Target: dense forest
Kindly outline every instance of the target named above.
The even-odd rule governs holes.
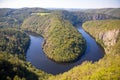
[[[51,77],[51,75],[40,70],[35,68],[36,67],[32,66],[30,62],[27,62],[23,60],[19,59],[17,55],[10,54],[5,52],[0,52],[0,77],[1,75],[0,79],[3,80],[47,80],[50,75]]]
[[[0,42],[0,51],[1,51],[13,54],[17,54],[21,55],[21,58],[26,55],[25,54],[25,53],[27,50],[28,49],[30,40],[29,41],[29,36],[23,32],[15,29],[5,28],[7,29],[0,29],[0,37],[1,35]]]
[[[3,80],[36,80],[40,79],[41,80],[46,78],[50,75],[42,71],[37,69],[28,62],[25,61],[26,50],[28,49],[30,40],[28,35],[22,31],[12,28],[4,28],[2,29],[1,27],[0,32],[0,37],[1,35],[0,42],[0,74],[1,78],[0,79]]]
[[[43,49],[46,55],[51,59],[58,62],[67,62],[72,61],[76,59],[81,55],[82,55],[85,50],[85,41],[82,36],[68,21],[64,20],[58,15],[54,13],[55,14],[50,13],[52,14],[48,14],[44,16],[45,15],[39,16],[41,15],[35,15],[35,14],[24,21],[21,28],[28,31],[37,32],[37,33],[42,35],[43,36],[45,40],[43,45]]]
[[[47,36],[48,37],[44,39],[46,39],[45,41],[45,45],[44,43],[43,48],[46,54],[48,54],[48,57],[58,62],[67,62],[75,60],[76,58],[82,55],[85,50],[86,44],[85,46],[85,41],[80,33],[68,22],[55,17],[56,18],[53,18],[50,25],[53,27],[50,27],[48,33],[46,34]]]
[[[44,80],[47,76],[48,75],[48,76],[50,75],[46,73],[42,71],[37,69],[28,62],[25,61],[26,50],[28,49],[30,40],[29,41],[29,36],[25,33],[19,30],[11,28],[4,28],[2,29],[1,27],[0,32],[0,37],[1,35],[0,42],[0,74],[1,78],[0,79],[3,80],[31,80],[35,79],[33,80],[38,80],[40,76],[40,80],[41,79],[44,78]],[[37,76],[38,74],[39,76]]]
[[[120,78],[120,53],[120,20],[117,20],[120,18],[119,13],[120,8],[114,9],[105,9],[83,10],[77,10],[73,11],[57,10],[53,9],[53,10],[38,8],[32,8],[12,9],[7,8],[3,9],[0,9],[0,63],[0,79],[3,80],[119,80]],[[59,62],[67,62],[75,60],[77,57],[82,55],[86,48],[85,41],[81,34],[80,34],[74,26],[81,25],[82,25],[84,30],[90,34],[96,41],[105,51],[105,54],[103,58],[102,58],[98,61],[93,63],[88,61],[83,62],[82,64],[75,67],[68,71],[61,74],[55,75],[50,74],[43,71],[39,69],[37,69],[29,62],[25,61],[25,53],[29,45],[29,36],[23,31],[30,31],[39,34],[44,37],[44,40],[43,49],[46,55],[47,56],[52,59]]]

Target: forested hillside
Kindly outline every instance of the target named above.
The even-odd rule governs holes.
[[[54,60],[60,62],[67,62],[75,60],[77,58],[82,55],[85,50],[85,41],[80,33],[68,22],[55,17],[55,18],[52,19],[51,22],[50,26],[53,26],[49,28],[48,34],[47,32],[46,36],[47,35],[46,37],[48,38],[45,38],[46,40],[44,45],[43,48],[46,54],[47,52],[48,56],[49,57]]]
[[[0,28],[1,28],[5,27],[3,28],[8,27],[14,27],[19,28],[23,22],[25,18],[29,17],[32,13],[43,12],[49,12],[49,10],[41,8],[27,8],[15,9],[5,8],[1,8],[0,11]]]
[[[104,9],[89,9],[83,10],[83,12],[92,13],[100,13],[112,16],[120,18],[120,8],[106,8]]]
[[[19,31],[15,29],[5,28],[7,29],[0,29],[0,51],[1,51],[13,54],[21,54],[25,55],[25,53],[29,46],[29,40],[30,42],[29,38],[28,34],[27,36],[24,32]]]
[[[55,14],[51,14],[53,13],[43,16],[37,15],[32,16],[25,20],[21,28],[25,30],[31,31],[33,32],[37,32],[37,33],[42,35],[43,36],[45,40],[43,45],[43,49],[46,55],[51,59],[58,62],[67,62],[72,61],[76,59],[80,56],[82,55],[85,50],[85,41],[82,36],[68,21],[62,19],[59,15]]]
[[[102,48],[103,46],[107,54],[108,53],[112,53],[112,51],[113,51],[120,50],[116,48],[120,48],[116,46],[119,45],[120,47],[119,42],[120,44],[119,40],[120,34],[120,20],[99,20],[101,21],[97,20],[99,21],[90,21],[86,22],[83,24],[83,28],[91,35],[95,38],[98,43],[101,44]],[[111,50],[114,49],[116,50]],[[120,51],[118,52],[119,54]]]
[[[40,77],[40,80],[45,79],[50,75],[42,71],[37,69],[28,62],[25,61],[26,50],[28,49],[30,40],[29,41],[29,36],[25,33],[16,29],[6,28],[2,29],[1,27],[0,32],[0,77],[1,75],[0,79],[3,80],[38,80]]]
[[[91,20],[97,20],[115,18],[120,18],[119,13],[120,15],[119,10],[119,8],[115,9],[104,9],[98,10],[100,9],[90,10],[82,10],[73,12],[69,11],[71,12],[63,10],[61,10],[57,9],[59,10],[54,9],[56,10],[52,10],[40,8],[27,8],[15,9],[5,8],[1,8],[0,11],[0,28],[3,27],[1,28],[6,27],[15,27],[19,28],[23,22],[24,20],[25,19],[29,17],[30,16],[35,13],[46,12],[50,12],[59,14],[59,15],[65,19],[69,20],[73,25],[81,24],[86,21]]]
[[[48,29],[50,25],[50,20],[48,16],[41,16],[37,15],[33,15],[24,20],[23,25],[22,23],[21,29],[27,31],[35,32],[39,34],[44,35],[44,34],[46,31],[46,29]]]
[[[50,75],[51,77],[51,75],[40,70],[35,68],[35,67],[31,65],[31,63],[24,61],[20,59],[19,59],[17,55],[9,54],[11,53],[1,52],[0,50],[0,79],[3,80],[47,80]]]
[[[66,20],[70,21],[70,24],[71,22],[74,26],[78,25],[82,25],[85,21],[96,20],[100,20],[111,19],[115,19],[119,17],[115,17],[111,15],[110,16],[102,13],[88,13],[80,11],[71,12],[63,10],[57,10],[55,11],[51,12],[59,15],[59,16]]]
[[[102,36],[104,37],[105,34],[104,33],[107,33],[108,31],[107,37],[110,33],[110,36],[108,37],[112,36],[113,37],[109,39],[112,40],[113,39],[117,41],[112,45],[106,46],[102,46],[105,50],[107,47],[111,47],[105,54],[105,55],[102,59],[97,62],[93,63],[89,62],[85,62],[81,65],[74,68],[70,70],[69,71],[59,75],[50,77],[49,79],[52,80],[113,80],[111,79],[115,80],[119,80],[120,78],[120,63],[119,65],[120,57],[120,46],[119,48],[120,44],[120,20],[99,20],[95,21],[90,21],[86,22],[83,24],[83,28],[92,36],[93,36],[100,45],[102,45],[102,43],[98,41],[99,37],[99,34],[103,33],[104,35]],[[117,32],[109,32],[114,30],[119,32],[115,33]],[[105,41],[104,40],[102,37],[101,41]],[[112,43],[111,41],[107,43]],[[110,38],[108,38],[106,38],[108,39]],[[115,36],[117,37],[114,37]]]

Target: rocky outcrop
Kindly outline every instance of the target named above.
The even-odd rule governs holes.
[[[99,34],[99,39],[103,41],[103,42],[106,47],[105,52],[109,52],[110,47],[116,44],[117,42],[118,37],[120,33],[120,29],[116,30],[116,29],[112,30],[102,33],[101,31]]]
[[[102,39],[105,46],[114,46],[112,45],[116,44],[118,35],[119,35],[120,31],[120,29],[118,30],[114,30],[116,29],[103,33],[100,33],[99,35],[99,39]]]

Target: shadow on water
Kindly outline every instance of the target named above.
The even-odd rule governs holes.
[[[32,63],[32,65],[33,65],[37,68],[49,73],[53,74],[57,74],[62,73],[69,70],[70,69],[75,66],[79,65],[83,62],[86,61],[90,61],[94,62],[97,61],[104,56],[104,52],[103,51],[97,44],[94,39],[85,32],[81,27],[77,27],[78,31],[82,34],[86,41],[87,45],[86,51],[85,51],[84,55],[79,58],[76,62],[70,63],[65,63],[63,64],[57,63],[53,61],[46,57],[42,49],[42,44],[44,40],[42,37],[33,35],[29,35],[31,40],[29,48],[27,51],[26,56],[26,60]]]

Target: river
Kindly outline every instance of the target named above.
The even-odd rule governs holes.
[[[26,60],[28,61],[37,68],[42,70],[48,73],[55,74],[63,73],[64,72],[69,70],[75,66],[79,65],[83,62],[86,61],[90,61],[94,62],[97,61],[104,56],[104,52],[103,51],[97,44],[95,40],[84,31],[81,27],[77,27],[78,31],[82,34],[86,41],[87,47],[85,52],[83,56],[80,57],[80,59],[77,59],[79,60],[73,63],[65,63],[63,64],[57,63],[47,58],[44,53],[42,49],[42,44],[44,40],[41,36],[29,35],[31,40],[30,43],[30,45],[27,51],[26,56]]]

